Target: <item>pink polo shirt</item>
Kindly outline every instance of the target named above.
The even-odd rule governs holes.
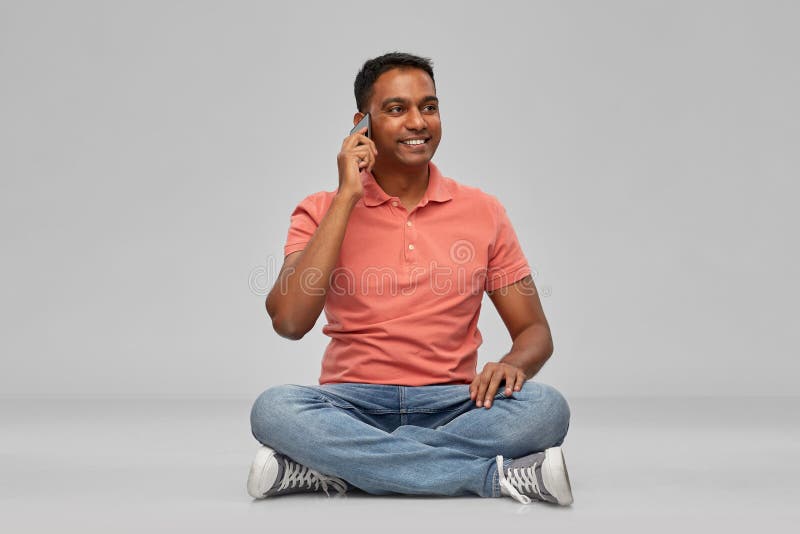
[[[416,207],[408,212],[398,198],[384,192],[369,172],[362,173],[364,195],[351,212],[337,265],[333,272],[325,306],[326,323],[322,332],[331,338],[323,357],[320,384],[349,382],[415,386],[452,383],[470,383],[476,374],[477,354],[482,338],[477,326],[483,293],[517,282],[531,272],[504,208],[494,196],[444,177],[432,162],[427,191]],[[317,192],[302,200],[292,214],[285,249],[285,255],[304,249],[330,206],[336,192]]]

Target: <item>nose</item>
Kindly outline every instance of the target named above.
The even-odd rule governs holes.
[[[426,125],[424,117],[416,107],[412,107],[406,115],[406,128],[410,130],[423,130]]]

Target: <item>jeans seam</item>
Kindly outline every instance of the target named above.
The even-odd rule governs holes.
[[[441,409],[439,410],[435,409],[431,409],[420,408],[416,409],[407,409],[404,413],[413,414],[432,414],[445,413],[458,412],[463,410],[461,408],[451,409]]]
[[[324,402],[341,409],[349,410],[372,415],[387,415],[400,413],[396,410],[391,410],[381,409],[377,410],[373,409],[359,409],[354,406],[349,404],[347,405],[341,403],[327,396],[326,394],[317,392],[317,400]]]
[[[399,403],[400,423],[402,425],[406,425],[408,422],[408,411],[405,406],[406,394],[404,386],[398,386]]]
[[[322,401],[327,403],[337,408],[346,410],[351,411],[356,411],[360,413],[374,415],[394,415],[400,413],[395,410],[379,410],[359,409],[353,406],[347,406],[343,405],[333,402],[329,399],[321,399]]]

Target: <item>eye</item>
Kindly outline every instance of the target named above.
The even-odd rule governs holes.
[[[434,104],[429,104],[425,106],[424,106],[423,110],[427,112],[433,113],[437,111],[438,111],[438,106]]]
[[[387,109],[388,112],[391,113],[399,113],[401,110],[402,112],[402,107],[398,105],[394,105]]]

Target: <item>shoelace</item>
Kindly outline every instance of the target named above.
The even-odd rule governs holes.
[[[503,456],[497,456],[497,467],[499,484],[515,499],[521,503],[528,504],[532,501],[528,496],[521,493],[518,488],[528,493],[534,493],[541,496],[541,492],[538,485],[535,470],[538,464],[536,463],[529,467],[521,468],[509,468],[506,475],[503,471]]]
[[[321,486],[326,495],[330,496],[328,489],[329,484],[334,489],[340,494],[346,493],[347,486],[344,481],[338,478],[324,475],[315,470],[284,458],[284,475],[278,490],[281,491],[287,488],[304,487],[317,491]]]

